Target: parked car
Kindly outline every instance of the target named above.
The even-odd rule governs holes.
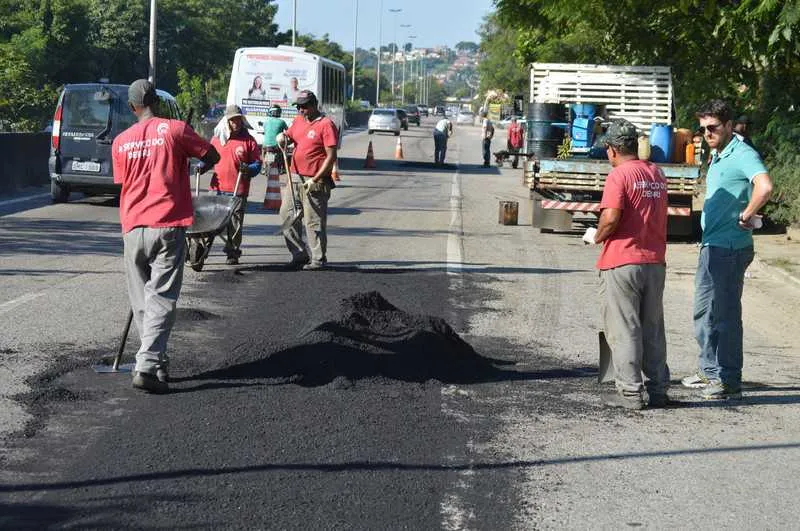
[[[462,110],[457,113],[456,119],[456,125],[474,125],[475,116],[473,112],[469,111]]]
[[[444,106],[436,106],[434,109],[434,115],[437,116],[445,116],[446,114]]]
[[[429,115],[429,110],[427,106],[421,105],[417,105],[418,109],[421,116],[426,117],[430,116]]]
[[[396,109],[390,108],[379,108],[373,110],[368,120],[368,134],[372,134],[375,132],[393,132],[395,136],[399,136],[402,125],[400,118]]]
[[[409,121],[408,116],[405,110],[401,109],[396,109],[399,119],[400,119],[403,130],[408,130],[409,125]]]
[[[53,122],[50,153],[48,161],[49,173],[51,180],[51,196],[54,203],[68,201],[71,191],[80,191],[89,195],[106,194],[119,195],[121,188],[113,179],[111,149],[114,138],[136,122],[136,118],[128,106],[128,85],[97,83],[65,85],[59,96]],[[157,115],[166,118],[181,119],[176,100],[168,93],[157,90],[160,101],[157,107]]]
[[[419,127],[421,122],[420,112],[418,107],[414,105],[410,105],[405,109],[407,114],[409,123],[414,123]]]

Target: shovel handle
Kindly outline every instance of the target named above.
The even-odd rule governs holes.
[[[133,315],[133,309],[131,308],[128,314],[126,324],[121,338],[119,347],[116,355],[113,362],[112,370],[116,371],[118,370],[129,332],[132,323]]]

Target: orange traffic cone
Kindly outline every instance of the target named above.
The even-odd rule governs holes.
[[[372,141],[370,140],[368,147],[366,158],[364,165],[364,168],[376,168],[376,162],[374,156],[373,150]]]
[[[396,147],[395,154],[395,158],[399,160],[403,160],[403,152],[402,145],[400,137],[398,137]]]
[[[269,165],[267,185],[266,193],[263,205],[265,209],[278,211],[281,207],[280,170],[277,160]]]
[[[336,161],[333,165],[332,169],[331,176],[334,181],[339,181],[341,180],[338,172],[338,164]]]

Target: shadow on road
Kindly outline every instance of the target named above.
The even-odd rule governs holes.
[[[83,254],[94,255],[121,256],[123,247],[119,223],[80,220],[13,218],[3,218],[0,222],[0,255],[30,254],[37,255],[79,255]]]

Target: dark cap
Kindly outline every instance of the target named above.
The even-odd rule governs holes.
[[[632,141],[636,141],[638,138],[638,134],[635,125],[628,121],[623,119],[618,119],[611,123],[602,139],[603,145],[618,146],[629,145]]]
[[[148,79],[138,79],[130,85],[128,93],[128,101],[133,105],[142,107],[154,105],[158,100],[155,86]]]
[[[746,124],[750,124],[752,123],[748,116],[744,114],[738,117],[735,121],[735,123]]]
[[[293,102],[293,105],[303,105],[311,103],[312,104],[316,104],[318,100],[314,93],[308,90],[301,90],[297,95],[295,102]]]

